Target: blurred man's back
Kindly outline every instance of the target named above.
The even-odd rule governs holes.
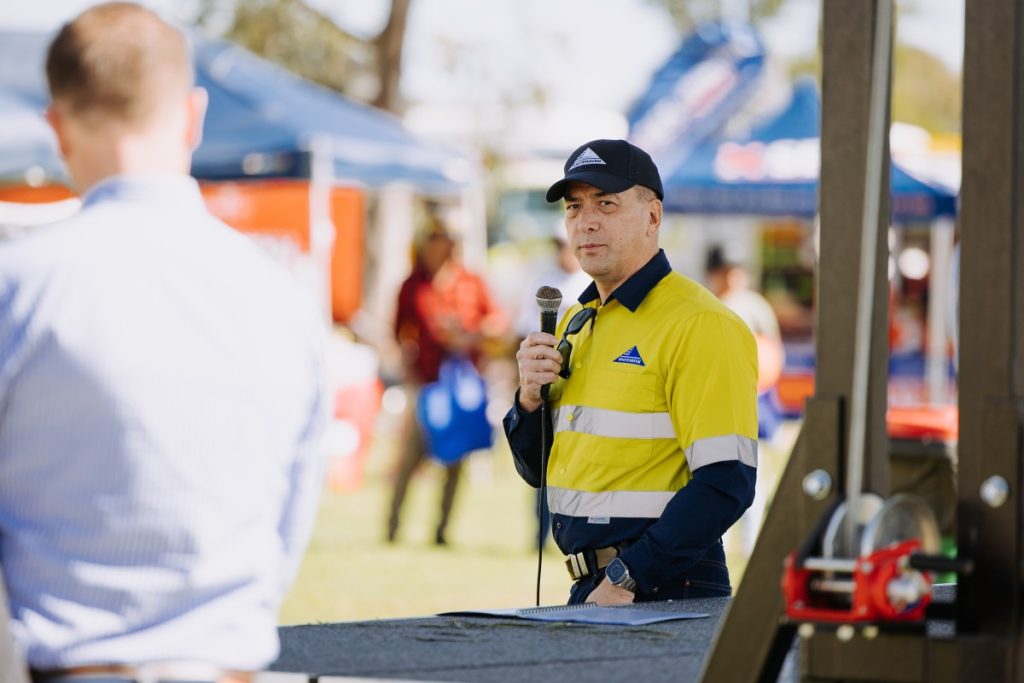
[[[13,630],[33,669],[77,676],[76,667],[118,664],[203,663],[237,671],[264,668],[277,655],[276,612],[307,544],[320,487],[321,465],[317,446],[325,412],[323,329],[314,307],[291,278],[247,240],[207,214],[196,182],[187,176],[187,160],[201,128],[202,96],[155,73],[173,96],[156,110],[142,106],[140,119],[97,116],[105,108],[62,90],[52,71],[55,61],[76,55],[87,71],[90,42],[125,40],[123,59],[146,62],[137,52],[171,63],[184,46],[178,33],[143,9],[119,4],[91,9],[57,37],[48,62],[55,104],[50,115],[74,179],[85,195],[80,215],[0,247],[0,556],[9,592]],[[96,69],[83,82],[125,77],[124,71]]]

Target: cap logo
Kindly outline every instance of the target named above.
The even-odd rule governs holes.
[[[567,171],[572,171],[578,167],[588,165],[606,165],[606,163],[594,152],[588,147],[579,155]]]

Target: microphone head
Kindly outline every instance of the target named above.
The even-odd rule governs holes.
[[[562,293],[556,288],[548,286],[541,286],[536,293],[536,300],[539,307],[544,311],[553,311],[557,312],[562,300]]]

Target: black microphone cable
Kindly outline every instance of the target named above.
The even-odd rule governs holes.
[[[541,418],[541,467],[540,490],[538,498],[538,515],[539,525],[537,574],[536,589],[536,606],[540,607],[541,580],[543,552],[548,528],[551,522],[550,517],[550,511],[546,520],[544,513],[546,506],[546,479],[548,455],[551,445],[551,426],[549,416],[549,408],[547,402],[547,386],[543,386],[542,391]]]
[[[544,545],[547,533],[547,525],[550,525],[551,514],[549,509],[547,524],[545,526],[546,480],[548,455],[552,444],[552,428],[548,403],[549,385],[544,385],[541,389],[541,421],[540,486],[538,500],[538,555],[535,603],[539,607],[540,603],[542,564]],[[536,292],[536,299],[541,311],[541,331],[554,335],[557,320],[557,312],[562,300],[562,295],[558,288],[543,286]]]

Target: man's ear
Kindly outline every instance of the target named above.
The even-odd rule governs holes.
[[[61,114],[52,103],[45,111],[44,115],[50,126],[53,130],[58,143],[59,150],[62,157],[67,158],[70,150],[70,143],[68,139],[65,123]]]
[[[202,140],[204,120],[208,104],[208,94],[206,90],[200,87],[195,87],[189,92],[187,105],[188,113],[188,119],[186,131],[187,143],[190,149],[194,151],[198,148]]]
[[[649,203],[648,215],[649,219],[649,227],[656,232],[660,227],[663,215],[663,205],[661,201],[653,198]]]

